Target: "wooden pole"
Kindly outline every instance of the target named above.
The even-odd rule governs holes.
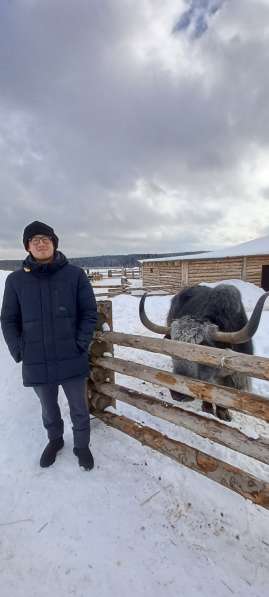
[[[225,446],[231,449],[256,459],[264,463],[269,464],[269,441],[265,438],[250,438],[239,430],[207,416],[185,410],[179,406],[176,406],[152,396],[146,395],[116,384],[103,383],[97,386],[97,392],[109,398],[123,402],[135,407],[140,410],[148,412],[150,415],[161,418],[169,422],[185,428],[198,435]],[[95,406],[98,410],[98,401]]]
[[[103,367],[109,370],[114,371],[162,386],[201,400],[210,402],[217,405],[243,412],[250,415],[255,416],[269,422],[269,400],[258,395],[214,384],[212,384],[154,368],[125,360],[116,358],[98,358],[93,360],[95,366]]]
[[[90,412],[96,407],[95,398],[95,389],[96,383],[102,383],[106,381],[115,382],[115,374],[111,370],[99,369],[91,367],[90,372],[90,376],[88,380],[88,397]],[[97,301],[98,317],[97,326],[97,330],[101,331],[104,323],[108,325],[110,329],[113,329],[112,302],[108,300]],[[106,353],[114,354],[114,348],[109,338],[105,338],[97,342],[94,337],[92,344],[91,343],[89,358],[91,363],[93,358],[99,357]],[[99,409],[108,407],[109,405],[115,406],[115,400],[104,396],[98,405]]]
[[[105,423],[127,434],[137,440],[143,445],[145,445],[169,457],[183,465],[199,473],[249,499],[255,503],[269,510],[269,484],[240,469],[211,456],[201,451],[170,438],[151,428],[144,426],[125,417],[108,412],[101,412],[97,410],[92,413]]]

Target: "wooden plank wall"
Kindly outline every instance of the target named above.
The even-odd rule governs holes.
[[[142,267],[142,272],[143,286],[149,286],[153,285],[174,287],[176,289],[181,287],[182,283],[182,278],[181,261],[171,261],[167,262],[152,262],[144,263]]]
[[[269,255],[262,256],[248,256],[246,263],[246,281],[256,284],[257,286],[261,286],[262,265],[269,265]]]
[[[206,281],[209,282],[216,282],[220,280],[231,279],[241,279],[242,269],[242,257],[234,257],[232,258],[205,260],[197,260],[189,261],[189,269],[188,284],[193,285]]]
[[[231,257],[220,259],[200,259],[156,262],[147,262],[142,265],[142,270],[143,286],[147,287],[151,285],[166,286],[172,287],[176,290],[182,286],[193,285],[203,282],[215,282],[227,279],[244,279],[261,287],[261,281],[262,265],[269,265],[269,255],[263,256]]]

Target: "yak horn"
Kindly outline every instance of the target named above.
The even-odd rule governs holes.
[[[163,334],[166,335],[170,333],[170,328],[166,326],[157,325],[149,320],[145,312],[144,304],[146,299],[148,295],[146,292],[141,298],[139,306],[139,313],[141,321],[145,327],[154,332],[159,334]]]
[[[235,344],[241,344],[246,342],[251,339],[256,332],[258,328],[264,304],[269,295],[269,292],[265,292],[258,300],[256,304],[250,319],[244,327],[238,331],[232,332],[222,332],[217,328],[213,328],[210,334],[211,339],[215,341],[226,343]]]

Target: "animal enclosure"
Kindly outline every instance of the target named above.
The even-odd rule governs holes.
[[[120,401],[180,427],[184,427],[195,434],[263,463],[269,466],[269,444],[268,439],[261,437],[254,439],[230,425],[205,415],[186,410],[182,407],[130,389],[124,386],[116,384],[113,376],[117,372],[184,393],[190,397],[222,406],[263,420],[269,423],[269,400],[260,395],[201,381],[120,358],[113,358],[113,344],[186,359],[186,360],[215,367],[224,367],[232,372],[237,372],[269,381],[269,359],[261,357],[247,355],[225,350],[181,342],[138,335],[113,332],[111,306],[109,301],[100,302],[97,307],[105,315],[112,331],[98,331],[91,350],[92,371],[89,381],[89,400],[91,412],[105,423],[125,433],[149,447],[159,451],[187,467],[217,482],[259,505],[269,509],[269,483],[268,483],[241,469],[187,444],[168,437],[155,429],[143,425],[125,416],[121,416],[104,409],[109,406],[115,406],[116,401]]]

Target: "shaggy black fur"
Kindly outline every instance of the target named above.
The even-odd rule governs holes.
[[[196,286],[184,289],[173,297],[167,318],[167,323],[171,330],[172,339],[214,346],[221,348],[229,348],[238,352],[248,354],[253,354],[253,345],[251,340],[243,344],[229,345],[210,341],[207,334],[208,324],[217,325],[220,330],[226,332],[238,331],[248,322],[240,293],[236,287],[222,284],[212,288],[204,286]],[[244,375],[234,374],[224,375],[224,371],[219,371],[215,368],[188,362],[183,359],[173,358],[174,372],[207,381],[241,389],[249,389],[249,379]],[[216,405],[216,415],[223,420],[231,420],[228,410]],[[172,398],[179,401],[190,398],[171,390]],[[203,402],[203,411],[214,414],[213,407],[210,403]]]
[[[221,284],[213,288],[202,286],[195,286],[184,289],[173,297],[167,318],[167,324],[170,326],[173,320],[179,319],[184,316],[189,315],[201,322],[209,322],[218,326],[221,331],[228,332],[239,331],[248,321],[239,290],[235,286],[229,285]],[[250,340],[243,344],[239,344],[229,347],[238,352],[249,354],[253,354],[253,342]],[[216,343],[215,346],[220,347],[227,348],[227,344]]]

